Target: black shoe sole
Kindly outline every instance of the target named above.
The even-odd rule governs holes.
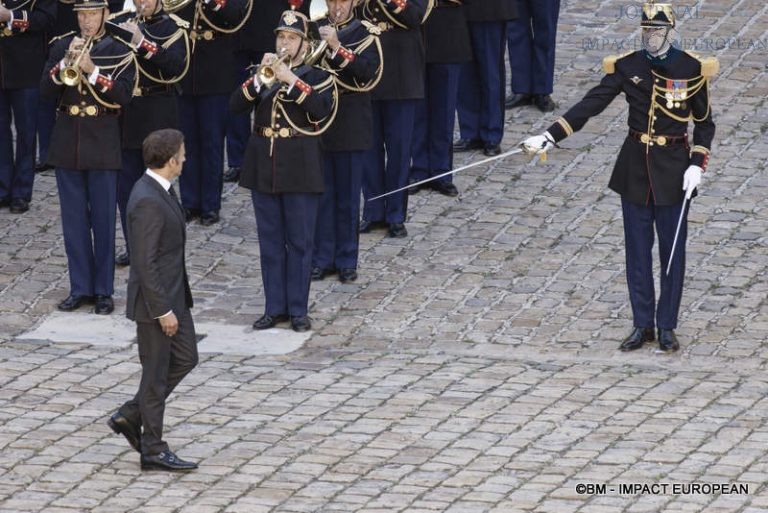
[[[133,444],[128,438],[121,430],[120,428],[111,417],[107,420],[107,424],[114,433],[118,435],[123,436],[132,448],[139,453],[141,453],[140,443],[138,446]]]
[[[141,470],[155,471],[178,472],[185,472],[198,469],[198,466],[193,467],[189,467],[175,468],[162,465],[154,464],[147,464],[141,463]]]

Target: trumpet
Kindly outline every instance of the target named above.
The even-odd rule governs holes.
[[[77,56],[66,66],[61,69],[59,73],[59,78],[61,82],[70,87],[76,86],[80,83],[82,76],[79,67],[80,62],[83,56],[86,52],[90,52],[93,44],[93,36],[89,36],[82,47],[78,52]]]
[[[262,85],[268,88],[272,86],[277,80],[275,73],[274,67],[276,63],[281,62],[288,64],[291,60],[291,56],[286,53],[285,50],[280,50],[280,56],[277,60],[269,64],[259,65],[256,69],[256,75]]]

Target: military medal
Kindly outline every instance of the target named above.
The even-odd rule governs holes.
[[[681,106],[681,102],[687,99],[687,80],[666,80],[667,92],[665,95],[667,101],[666,105],[668,109],[673,107],[679,109]]]

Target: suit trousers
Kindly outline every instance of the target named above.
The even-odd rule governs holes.
[[[419,100],[376,100],[372,102],[373,118],[373,144],[371,149],[365,152],[365,169],[363,179],[363,194],[365,199],[406,186],[410,169],[411,147],[416,107]],[[369,221],[385,221],[390,224],[405,222],[407,206],[407,193],[403,191],[383,199],[365,203],[363,218]]]
[[[681,227],[669,276],[665,275],[681,209],[682,203],[670,206],[640,205],[622,200],[623,219],[626,250],[626,275],[635,328],[653,328],[655,315],[655,326],[661,329],[673,329],[677,327],[678,315],[682,294],[685,270],[685,251],[687,235],[687,207]],[[654,225],[658,236],[661,273],[660,285],[661,289],[657,304],[655,295],[652,254],[654,242]]]
[[[203,212],[218,212],[221,207],[221,196],[223,184],[223,173],[224,143],[228,111],[228,94],[219,95],[182,95],[178,96],[180,126],[185,139],[186,159],[183,172],[179,179],[182,206],[188,209]]]
[[[455,121],[455,115],[461,64],[428,64],[426,70],[426,98],[419,101],[416,112],[412,149],[412,159],[410,179],[416,181],[425,179],[451,170],[453,166],[452,144]],[[439,180],[448,183],[452,182],[452,174]]]
[[[135,397],[121,406],[119,412],[132,423],[143,427],[142,441],[142,453],[146,455],[158,454],[168,449],[168,444],[162,440],[165,403],[168,396],[182,380],[198,363],[197,343],[191,311],[187,309],[177,315],[179,326],[177,333],[172,337],[165,336],[158,321],[137,322],[137,333],[139,356],[142,367],[142,374],[139,389]]]
[[[307,316],[313,246],[318,207],[321,195],[313,193],[282,193],[272,194],[262,193],[252,190],[252,196],[259,240],[261,271],[266,299],[265,314],[273,316],[287,314],[293,317]]]
[[[123,149],[122,154],[122,162],[123,166],[118,175],[117,203],[119,211],[123,236],[125,243],[126,251],[130,252],[128,241],[126,218],[127,210],[127,206],[131,191],[134,185],[144,173],[145,168],[141,149]]]
[[[114,291],[115,247],[115,228],[117,181],[118,170],[77,170],[58,168],[56,172],[56,176],[61,208],[61,218],[70,279],[70,293],[77,296],[105,295],[111,297]]]
[[[364,156],[364,152],[339,152],[324,152],[324,191],[320,204],[317,219],[312,266],[324,269],[356,269],[358,261],[359,239],[358,232]]]
[[[473,45],[474,61],[462,65],[462,69],[458,95],[458,114],[461,138],[468,140],[480,140],[487,146],[500,144],[504,129],[505,73],[504,52],[507,21],[493,21],[491,22],[470,22],[470,33]]]
[[[525,94],[548,95],[552,93],[555,58],[557,26],[561,0],[517,0],[519,18],[509,22],[507,33],[508,54],[511,71],[511,89],[513,93]]]
[[[0,89],[0,199],[23,199],[30,202],[32,196],[35,162],[35,139],[38,101],[39,93],[37,88],[25,89]],[[11,126],[13,121],[15,128],[16,134],[15,157]]]

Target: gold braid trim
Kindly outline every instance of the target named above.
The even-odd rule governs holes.
[[[198,1],[196,6],[194,26],[197,27],[198,12],[200,17],[212,28],[224,34],[232,34],[242,28],[249,18],[252,10],[254,0],[247,0],[247,10],[241,22],[231,29],[226,29],[217,25],[210,20],[205,14],[202,1]]]
[[[338,76],[335,77],[337,84],[342,88],[354,92],[368,92],[374,89],[380,81],[383,75],[384,58],[380,40],[378,36],[372,34],[364,40],[362,44],[355,49],[354,54],[359,55],[372,44],[375,44],[379,57],[379,67],[377,68],[375,77],[369,83],[361,84],[354,78],[351,84],[345,82]]]
[[[189,68],[191,57],[191,50],[187,30],[180,29],[170,36],[162,46],[163,48],[167,49],[180,38],[184,38],[185,52],[185,66],[182,72],[178,76],[167,79],[155,76],[146,71],[141,65],[140,61],[137,60],[137,69],[139,70],[140,74],[157,83],[162,84],[174,84],[181,80],[186,74]]]

